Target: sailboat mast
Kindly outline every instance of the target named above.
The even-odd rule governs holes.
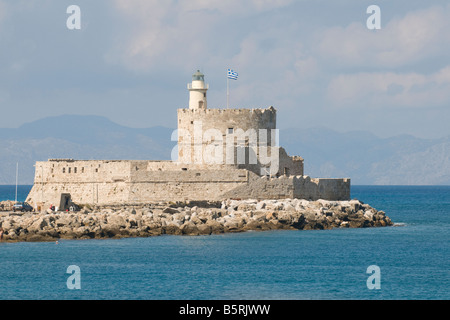
[[[18,182],[18,162],[16,165],[16,182],[15,197],[15,202],[17,202],[17,198]]]

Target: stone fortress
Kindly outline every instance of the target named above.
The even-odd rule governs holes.
[[[90,160],[56,159],[36,163],[34,185],[27,198],[28,202],[38,209],[46,209],[52,205],[56,206],[61,210],[67,210],[72,202],[81,205],[136,205],[159,201],[220,201],[228,199],[265,199],[346,200],[350,199],[350,179],[324,179],[305,176],[303,171],[304,159],[298,156],[289,156],[283,148],[278,146],[278,131],[276,127],[276,110],[272,107],[265,109],[207,109],[207,91],[209,87],[205,84],[204,75],[197,70],[188,86],[189,94],[189,109],[178,109],[178,128],[172,136],[172,141],[178,141],[170,161],[116,160]]]

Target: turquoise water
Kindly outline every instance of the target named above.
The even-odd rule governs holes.
[[[16,194],[16,186],[14,185],[0,185],[0,201],[9,200],[15,200]],[[17,200],[20,201],[25,201],[30,190],[31,190],[32,186],[24,185],[18,185],[17,188]]]
[[[318,231],[274,231],[192,237],[168,236],[135,239],[64,241],[53,243],[32,243],[0,244],[0,280],[3,299],[233,299],[449,299],[450,279],[450,186],[420,187],[352,186],[352,196],[386,212],[389,217],[401,226],[383,228],[326,230]],[[381,290],[368,290],[366,283],[369,276],[366,271],[370,265],[378,265],[381,271]],[[69,265],[77,265],[80,269],[81,290],[69,290],[66,283],[69,275],[66,271]]]

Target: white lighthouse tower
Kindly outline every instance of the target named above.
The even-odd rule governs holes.
[[[193,74],[192,79],[192,83],[188,83],[188,89],[190,93],[189,105],[189,109],[207,109],[207,98],[206,93],[209,87],[209,86],[205,84],[204,77],[204,73],[203,75],[198,69],[197,72]]]

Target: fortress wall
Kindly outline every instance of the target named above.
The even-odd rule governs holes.
[[[248,186],[240,186],[224,194],[224,198],[241,199],[273,199],[296,198],[310,200],[316,200],[320,199],[331,200],[350,200],[350,179],[312,179],[306,176],[259,177],[251,172]]]
[[[252,131],[256,134],[255,143],[260,142],[259,129],[264,129],[269,130],[276,129],[276,111],[273,107],[266,109],[178,109],[178,121],[179,137],[178,141],[179,151],[179,159],[187,159],[183,157],[188,156],[189,162],[199,162],[203,159],[202,155],[206,153],[205,149],[207,145],[219,145],[223,146],[222,153],[225,158],[226,152],[226,143],[234,142],[236,144],[240,143],[244,145],[253,139],[249,135]],[[271,131],[268,131],[265,140],[269,145],[271,142]],[[182,136],[185,132],[189,133],[189,136]],[[214,132],[220,134],[219,136],[213,136]],[[203,136],[198,136],[200,132]],[[196,145],[201,145],[201,147],[196,147]],[[228,131],[232,128],[232,132]]]
[[[105,205],[109,204],[142,203],[153,201],[220,200],[229,198],[240,199],[250,198],[265,199],[300,198],[305,199],[348,200],[350,196],[350,179],[315,179],[295,174],[303,170],[303,159],[299,157],[289,157],[280,147],[280,172],[285,165],[289,174],[284,176],[282,171],[279,177],[259,177],[258,164],[250,171],[248,166],[222,165],[209,165],[193,164],[189,165],[168,161],[79,161],[67,160],[40,162],[36,163],[35,183],[27,199],[29,203],[35,206],[39,203],[43,203],[43,208],[48,208],[52,204],[60,207],[62,203],[62,194],[70,194],[72,201],[78,204],[94,204]]]
[[[129,196],[129,183],[123,182],[98,183],[94,182],[62,183],[57,183],[39,184],[34,184],[33,188],[28,196],[27,200],[31,205],[35,206],[42,203],[44,209],[46,209],[53,205],[61,207],[61,194],[70,194],[71,200],[75,203],[83,205],[84,204],[114,204],[125,203]]]
[[[170,171],[140,171],[132,172],[131,179],[133,183],[152,182],[159,183],[170,182],[187,183],[185,182],[204,183],[213,182],[217,183],[224,182],[247,182],[248,178],[248,171],[244,169],[214,170],[197,170],[190,168],[185,168],[188,170]]]
[[[115,160],[87,160],[85,161],[81,160],[77,161],[71,160],[50,160],[46,162],[37,162],[35,166],[35,183],[39,183],[62,182],[66,183],[87,182],[93,182],[114,181],[118,180],[123,181],[129,181],[130,177],[130,161]],[[141,161],[145,163],[147,161]]]
[[[279,176],[284,175],[303,175],[304,162],[303,158],[296,156],[289,156],[286,152],[284,148],[280,147],[267,148],[265,147],[259,147],[258,150],[258,154],[253,150],[251,150],[258,160],[257,164],[252,165],[246,164],[237,166],[240,168],[244,168],[249,170],[260,176],[265,175]],[[270,172],[270,166],[278,164],[274,168],[275,172]],[[272,156],[272,152],[276,152],[276,154]],[[250,163],[249,162],[246,158],[246,163]],[[265,156],[268,159],[264,159]],[[263,170],[260,168],[264,168]]]
[[[270,130],[276,129],[276,110],[271,107],[267,109],[212,109],[200,110],[178,109],[178,124],[179,132],[189,132],[189,136],[179,136],[178,142],[179,150],[179,161],[190,164],[194,163],[208,165],[216,161],[223,163],[238,164],[241,169],[245,167],[259,175],[261,174],[260,166],[266,167],[267,164],[250,164],[249,154],[253,154],[258,160],[262,160],[260,154],[266,154],[270,159],[270,150],[266,152],[267,145],[271,146],[272,138]],[[273,146],[277,147],[279,163],[278,175],[286,174],[291,175],[303,175],[303,159],[299,157],[290,157],[284,149],[277,146],[277,141],[273,141]],[[197,138],[195,136],[195,130],[204,133],[211,129],[218,130],[222,136],[216,137],[206,134]],[[238,163],[239,150],[245,150],[245,165]],[[264,145],[253,146],[249,145],[253,142],[250,134],[253,130],[256,135],[256,143],[264,142]],[[261,140],[259,129],[267,129],[267,136]],[[230,153],[229,146],[231,141],[234,145],[234,152]],[[232,134],[227,130],[233,129]],[[195,124],[201,122],[201,126]]]
[[[280,175],[297,176],[303,176],[304,172],[304,161],[302,157],[296,156],[289,156],[287,153],[284,148],[280,147],[279,150],[279,170],[278,174]]]
[[[34,185],[27,199],[32,205],[43,202],[45,209],[51,205],[60,206],[61,194],[70,194],[72,201],[79,204],[103,204],[134,203],[161,200],[171,201],[182,200],[219,200],[227,197],[223,195],[235,190],[234,198],[252,197],[283,198],[294,196],[292,181],[288,183],[282,179],[267,179],[259,181],[259,168],[256,164],[253,172],[235,165],[217,165],[185,164],[168,161],[99,161],[93,160],[85,161],[61,160],[58,161],[37,162]],[[302,166],[293,168],[292,157],[287,156],[284,151],[280,151],[280,166],[290,166],[288,171],[302,170]],[[253,182],[249,185],[250,179],[258,181],[257,185]]]
[[[202,200],[223,200],[222,194],[223,194],[244,184],[236,181],[228,181],[224,182],[210,181],[203,182],[187,181],[179,182],[171,181],[169,182],[154,182],[150,183],[146,182],[132,184],[130,191],[130,195],[128,203],[143,203],[155,201],[173,201]]]
[[[316,200],[318,199],[333,200],[337,201],[340,200],[350,200],[350,179],[345,178],[343,179],[331,179],[315,178],[311,178],[307,176],[301,177],[294,177],[294,197],[297,198]]]
[[[244,186],[240,186],[228,192],[223,195],[224,199],[230,198],[231,199],[279,199],[294,198],[294,192],[293,179],[286,176],[275,177],[273,178],[265,176],[261,177],[253,173],[250,173],[249,180],[249,184]]]
[[[27,202],[35,206],[39,203],[44,203],[44,208],[48,208],[52,204],[58,207],[61,200],[61,194],[68,193],[74,202],[82,204],[102,202],[112,202],[116,203],[128,198],[128,189],[126,186],[130,181],[131,176],[130,171],[131,161],[97,160],[88,160],[84,161],[62,160],[50,160],[46,162],[37,162],[35,166],[35,179],[33,187],[27,198]],[[146,161],[141,161],[141,163],[146,163]]]
[[[205,130],[213,128],[219,130],[225,134],[228,128],[239,128],[245,131],[249,129],[276,129],[276,111],[273,107],[266,109],[178,109],[178,128],[181,129],[191,130],[194,121],[200,121]]]
[[[213,164],[209,165],[193,163],[189,164],[175,161],[147,161],[147,171],[181,171],[185,168],[188,168],[190,170],[226,170],[235,169],[239,166],[234,165],[220,164]]]
[[[233,130],[242,129],[244,132],[253,129],[259,134],[258,129],[264,129],[269,130],[276,129],[276,110],[272,108],[267,109],[199,109],[195,110],[189,109],[178,109],[178,129],[190,132],[192,139],[191,143],[194,143],[194,123],[196,122],[201,123],[202,132],[212,129],[218,129],[224,137],[228,132],[229,127],[235,129]]]
[[[220,200],[222,194],[239,186],[247,185],[249,171],[242,169],[236,169],[231,166],[227,166],[225,170],[215,169],[206,169],[200,166],[182,166],[179,170],[154,171],[145,171],[139,170],[132,172],[132,182],[129,202],[165,201],[204,200]]]
[[[66,183],[56,182],[43,185],[39,183],[34,184],[33,188],[28,196],[27,201],[34,206],[40,203],[44,203],[44,208],[48,208],[52,204],[56,206],[60,206],[61,196],[63,194],[70,194],[72,201],[78,204],[109,203],[120,203],[128,198],[128,183],[122,182],[109,183],[83,182],[78,182]]]
[[[100,204],[141,203],[150,201],[205,200],[216,200],[224,193],[241,185],[247,184],[249,171],[228,165],[220,165],[207,168],[201,165],[187,165],[164,161],[50,161],[46,162],[38,162],[36,166],[35,183],[26,201],[34,206],[43,202],[43,208],[47,208],[51,205],[60,206],[61,194],[70,194],[72,201],[78,204]]]

